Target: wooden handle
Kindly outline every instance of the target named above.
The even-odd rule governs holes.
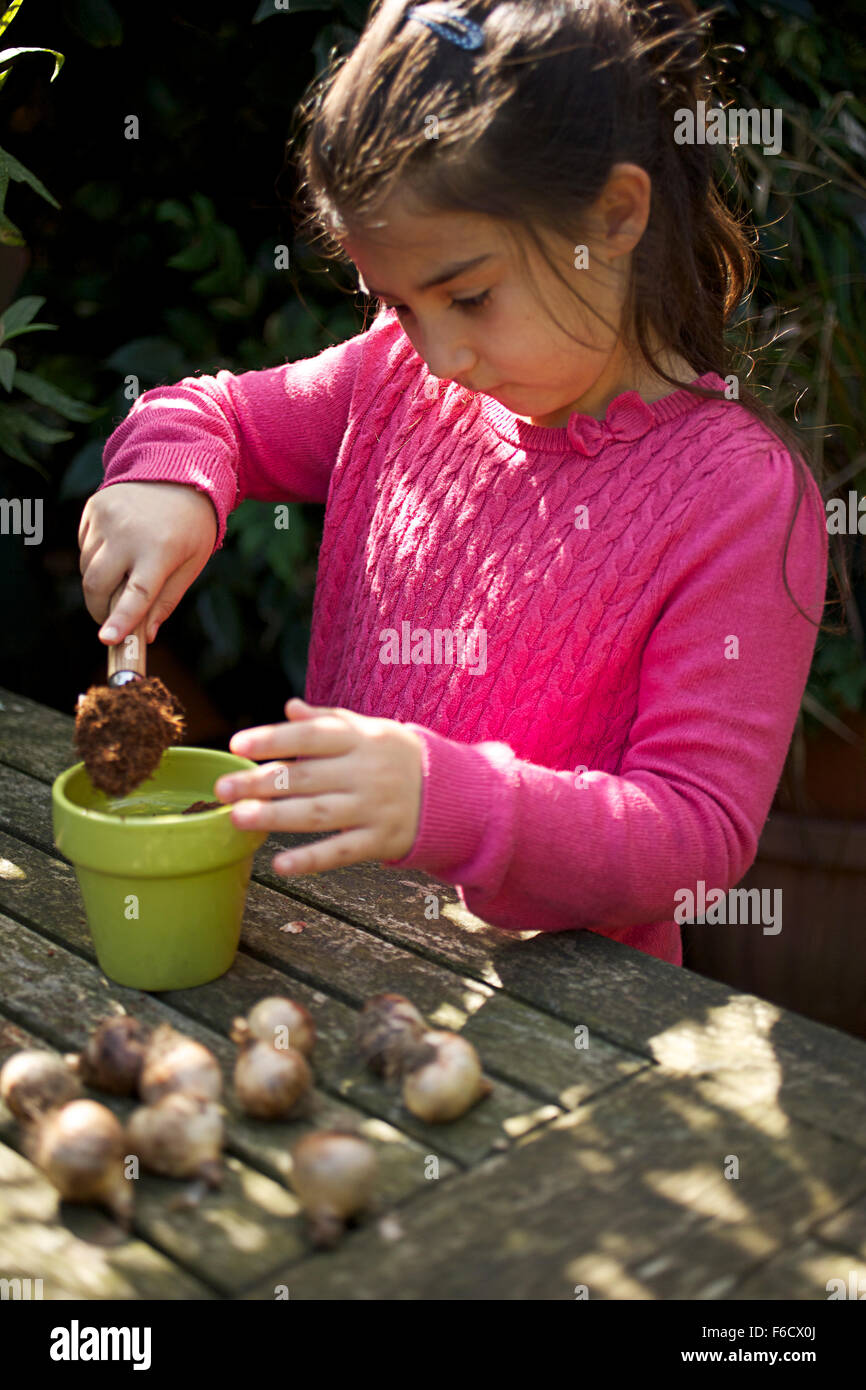
[[[108,652],[107,673],[109,681],[118,671],[133,671],[144,677],[146,673],[146,618],[118,644],[109,646]],[[125,579],[111,596],[109,610],[111,612],[126,586]]]

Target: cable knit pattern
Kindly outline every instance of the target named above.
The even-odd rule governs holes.
[[[735,402],[698,400],[681,390],[649,405],[633,390],[612,400],[603,422],[577,412],[558,430],[526,424],[493,399],[432,378],[390,310],[363,333],[308,360],[262,371],[195,378],[145,392],[106,443],[104,484],[147,479],[189,483],[210,495],[217,510],[221,546],[227,514],[245,498],[326,503],[305,694],[310,704],[339,706],[408,723],[424,742],[424,785],[419,830],[411,852],[392,867],[417,866],[455,884],[469,910],[504,930],[595,930],[678,965],[682,959],[674,893],[698,883],[728,891],[749,868],[778,783],[814,650],[817,629],[796,611],[781,580],[785,539],[800,482],[791,458],[776,438]],[[827,577],[827,536],[820,494],[810,478],[792,532],[786,572],[792,593],[811,618],[820,619]],[[722,390],[723,380],[709,372],[699,383]]]

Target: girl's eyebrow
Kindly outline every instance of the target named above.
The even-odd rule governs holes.
[[[444,284],[492,257],[496,253],[488,252],[464,262],[451,265],[416,287],[418,293]],[[373,297],[382,298],[400,298],[385,290],[380,290],[367,286],[367,293]]]

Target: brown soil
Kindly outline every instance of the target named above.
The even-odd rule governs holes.
[[[225,803],[218,801],[207,802],[199,800],[193,803],[183,810],[181,814],[187,814],[196,813],[218,808]]]
[[[167,746],[180,742],[185,730],[185,713],[183,708],[158,677],[149,677],[117,689],[93,685],[79,702],[76,712],[74,744],[94,785],[110,796],[125,796],[154,773]]]

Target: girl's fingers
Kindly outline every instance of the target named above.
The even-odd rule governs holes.
[[[347,766],[345,758],[302,760],[288,764],[284,762],[269,762],[254,770],[236,773],[220,778],[214,786],[214,793],[224,801],[237,801],[244,798],[265,800],[288,796],[317,795],[323,792],[348,791],[351,769]]]
[[[153,565],[145,561],[134,564],[126,579],[124,588],[98,634],[101,641],[115,645],[131,632],[148,616],[155,597],[162,590],[165,578],[165,566]],[[114,577],[114,587],[124,578],[122,574]],[[109,588],[105,604],[106,611],[113,588]]]
[[[272,800],[242,800],[233,806],[231,816],[233,823],[240,828],[297,833],[313,833],[322,831],[361,828],[365,814],[357,796],[347,793],[330,793],[325,795],[300,798],[284,798]]]
[[[273,759],[296,757],[325,757],[345,753],[355,742],[354,732],[345,721],[333,717],[324,716],[315,718],[247,729],[233,735],[229,743],[230,750],[237,755],[254,759],[266,758]]]
[[[343,834],[308,845],[299,846],[275,856],[271,864],[276,872],[289,875],[318,873],[377,858],[377,843],[371,832],[361,829],[354,829]]]

